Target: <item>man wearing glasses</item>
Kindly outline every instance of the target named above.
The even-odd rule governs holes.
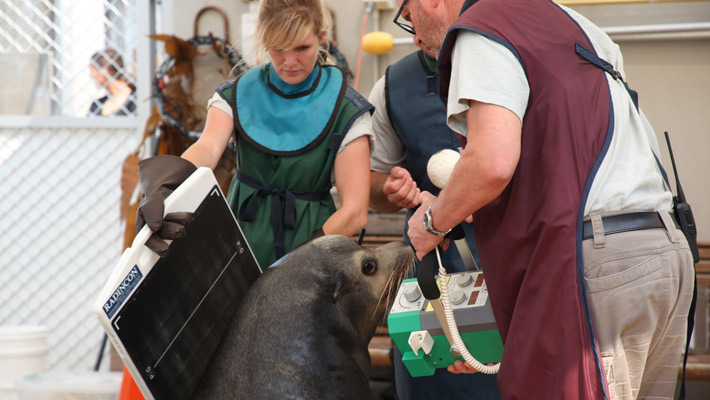
[[[459,16],[464,0],[398,0],[401,6],[395,22],[437,53],[441,82],[440,93],[446,102],[448,124],[465,146],[446,188],[437,196],[421,192],[419,208],[411,218],[408,235],[420,259],[441,241],[432,231],[446,231],[473,214],[478,249],[496,319],[505,347],[497,384],[504,399],[597,399],[672,398],[686,336],[686,318],[693,291],[693,262],[688,243],[672,215],[672,194],[665,188],[655,133],[639,108],[636,93],[627,88],[620,48],[600,29],[575,11],[548,0],[484,0],[474,3]],[[459,361],[449,372],[476,372]]]
[[[416,39],[414,44],[422,48],[388,67],[385,75],[373,87],[369,100],[376,107],[373,116],[373,133],[378,144],[371,156],[371,187],[370,207],[381,212],[391,212],[407,208],[407,219],[412,215],[418,204],[420,189],[438,194],[438,190],[428,179],[426,169],[429,158],[441,149],[459,150],[460,145],[454,134],[445,124],[446,112],[438,94],[438,81],[435,53]],[[404,400],[455,399],[488,400],[501,399],[496,384],[496,375],[477,374],[455,375],[438,368],[432,376],[412,378],[402,361],[402,354],[395,347],[394,360],[394,377],[397,399]],[[466,271],[466,267],[455,246],[451,246],[442,253],[442,263],[449,273]],[[471,224],[464,224],[468,246],[475,255],[475,240]],[[395,22],[414,35],[414,29],[395,18]],[[416,270],[411,274],[416,277]]]

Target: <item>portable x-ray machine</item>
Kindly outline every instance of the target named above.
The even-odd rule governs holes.
[[[388,317],[388,329],[393,341],[402,354],[402,360],[412,377],[432,376],[437,368],[445,368],[457,359],[463,360],[478,370],[488,374],[496,374],[500,364],[489,366],[484,364],[501,362],[503,346],[493,314],[483,273],[478,267],[465,239],[464,229],[459,224],[447,235],[455,245],[468,271],[447,275],[442,265],[438,248],[424,257],[419,266],[417,278],[404,280],[400,287]],[[443,188],[458,158],[451,150],[445,150],[432,156],[427,167],[429,178],[438,187]]]
[[[441,263],[438,249],[424,257],[418,269],[417,278],[404,280],[399,289],[388,318],[389,335],[402,354],[402,361],[413,377],[434,375],[436,368],[445,368],[457,359],[466,361],[479,371],[490,374],[497,373],[499,365],[489,366],[484,364],[501,362],[503,346],[494,318],[483,273],[477,267],[463,236],[463,230],[460,225],[452,231],[451,237],[463,258],[471,257],[466,263],[468,271],[446,275]],[[468,269],[472,264],[475,269]]]

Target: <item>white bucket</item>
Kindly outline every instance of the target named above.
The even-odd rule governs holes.
[[[41,326],[0,326],[0,390],[6,389],[11,390],[15,387],[15,382],[26,376],[43,372],[45,367],[45,361],[49,348],[47,342],[48,328]]]

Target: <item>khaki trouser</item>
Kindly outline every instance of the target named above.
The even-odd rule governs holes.
[[[604,235],[602,218],[597,215],[591,217],[595,237],[583,241],[584,270],[595,328],[600,348],[610,399],[673,399],[686,338],[687,317],[693,290],[693,260],[686,240],[681,231],[674,226],[668,213],[660,212],[667,229],[650,229]]]

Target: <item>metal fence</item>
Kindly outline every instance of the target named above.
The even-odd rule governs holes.
[[[0,96],[0,114],[48,116],[46,115],[85,116],[92,100],[105,96],[106,88],[95,83],[89,68],[93,54],[103,55],[106,49],[113,49],[121,56],[119,61],[115,57],[109,65],[117,67],[116,73],[110,75],[110,81],[125,77],[127,84],[135,84],[135,71],[133,67],[135,58],[136,25],[135,1],[129,0],[1,0],[0,5],[0,71],[4,77],[13,77],[13,79],[4,79],[2,92]]]
[[[122,249],[122,229],[119,221],[120,177],[122,161],[136,148],[139,139],[129,121],[121,126],[102,127],[92,126],[86,121],[52,121],[51,125],[24,124],[25,120],[12,126],[0,126],[0,233],[0,325],[46,325],[50,331],[49,338],[50,352],[47,359],[47,369],[88,370],[94,365],[103,333],[91,311],[94,301],[120,256]]]
[[[121,165],[126,156],[134,151],[140,140],[139,118],[134,117],[84,119],[93,100],[109,95],[89,69],[92,54],[105,54],[105,49],[112,48],[122,55],[123,63],[118,69],[128,84],[135,85],[135,48],[139,30],[135,25],[137,3],[148,4],[137,0],[0,0],[0,73],[4,80],[0,94],[0,325],[43,325],[49,328],[46,370],[91,370],[97,358],[104,332],[90,311],[95,299],[121,255],[123,230],[119,218],[120,181]]]

